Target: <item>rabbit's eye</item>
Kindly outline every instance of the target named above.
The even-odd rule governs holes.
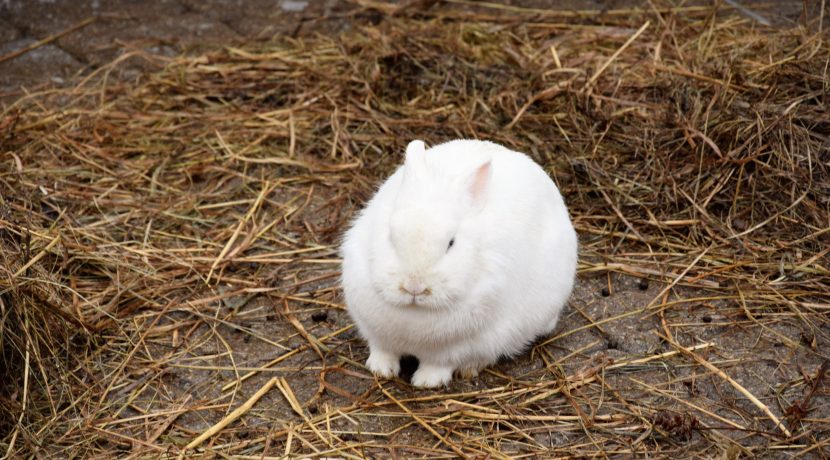
[[[449,250],[454,244],[455,239],[453,237],[449,242],[448,244],[447,251],[449,251]]]

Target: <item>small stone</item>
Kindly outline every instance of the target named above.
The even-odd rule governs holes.
[[[327,321],[328,317],[328,313],[325,311],[319,311],[321,312],[316,312],[312,314],[311,319],[315,322],[322,322]]]
[[[281,9],[288,12],[300,12],[306,9],[308,5],[308,1],[283,0],[280,5]]]
[[[738,231],[742,231],[746,230],[748,226],[746,220],[741,218],[734,218],[731,223],[733,228]]]

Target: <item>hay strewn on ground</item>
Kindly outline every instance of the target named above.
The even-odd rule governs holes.
[[[606,456],[636,452],[678,456],[830,456],[830,401],[825,374],[830,342],[830,116],[830,45],[827,34],[809,27],[778,30],[757,27],[744,17],[706,7],[578,14],[484,8],[476,12],[443,3],[427,11],[398,11],[380,4],[357,11],[355,33],[338,38],[318,37],[252,45],[159,62],[164,68],[135,82],[117,79],[118,62],[70,88],[25,97],[0,115],[0,362],[5,369],[0,391],[0,433],[5,454],[109,459],[112,455],[258,458],[305,454],[356,457]],[[347,220],[398,162],[403,146],[415,137],[434,144],[455,137],[487,138],[529,153],[549,170],[566,197],[582,241],[581,279],[586,289],[604,285],[610,300],[631,276],[651,281],[648,300],[611,315],[579,291],[561,331],[517,362],[498,365],[476,382],[458,382],[445,391],[415,391],[399,380],[375,382],[361,365],[367,354],[342,311],[335,246]],[[647,326],[624,340],[651,340],[640,354],[608,339],[624,320]],[[231,423],[217,431],[208,429],[222,419]]]

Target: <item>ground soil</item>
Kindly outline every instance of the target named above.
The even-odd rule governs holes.
[[[717,342],[717,353],[700,352],[780,415],[781,401],[799,399],[805,392],[803,372],[821,365],[820,357],[800,351],[796,357],[786,343],[809,341],[792,322],[795,318],[747,317],[736,302],[714,299],[705,291],[677,287],[665,292],[666,285],[631,276],[580,274],[571,302],[552,337],[543,338],[523,356],[497,364],[473,380],[455,381],[443,394],[474,392],[519,381],[544,381],[582,372],[599,364],[649,356],[673,350],[661,337],[663,323],[682,325],[689,336],[676,338],[684,344]],[[27,92],[55,85],[69,85],[86,73],[134,49],[170,56],[207,47],[241,43],[275,36],[339,32],[351,26],[346,14],[355,4],[330,0],[317,2],[249,0],[168,0],[143,4],[128,0],[42,1],[0,0],[0,59],[94,16],[96,22],[0,64],[0,103],[9,104]],[[286,318],[278,298],[263,296],[228,298],[200,311],[215,319],[197,326],[184,337],[163,334],[165,324],[157,324],[158,334],[147,337],[147,362],[169,356],[164,400],[133,400],[150,411],[193,401],[238,405],[274,375],[284,376],[297,398],[313,415],[326,406],[344,406],[363,396],[378,398],[378,382],[357,364],[366,360],[367,350],[352,328],[331,338],[319,356]],[[714,407],[715,415],[744,426],[755,426],[758,410],[725,381],[684,359],[674,366],[641,364],[608,374],[608,398],[618,403],[647,397],[657,407],[674,398],[686,401],[676,407]],[[303,308],[291,312],[311,336],[324,337],[351,326],[333,277],[303,287],[294,296],[309,296]],[[402,429],[397,419],[355,414],[337,420],[331,431],[349,433],[346,440],[429,445],[436,441],[429,433],[412,426]],[[272,390],[234,430],[242,441],[271,431],[275,425],[301,421],[283,394]],[[197,434],[225,416],[223,411],[200,410],[184,413],[175,422]],[[596,326],[589,325],[665,300],[682,302],[685,308],[675,308],[665,315],[632,316]],[[800,18],[802,1],[789,1],[759,10],[776,23],[792,23]],[[575,0],[557,3],[557,8],[600,9],[648,2]],[[545,431],[530,434],[533,442],[553,448],[579,433]],[[401,399],[421,394],[401,378],[383,386]],[[818,396],[812,418],[830,418],[827,392]],[[314,223],[315,209],[323,206],[327,197],[320,193],[303,213],[302,220]],[[240,389],[223,392],[223,385],[252,370],[255,374]],[[140,59],[133,66],[123,67],[119,78],[130,78],[147,69]],[[303,349],[276,365],[263,367],[274,358],[297,348]],[[550,2],[528,0],[511,2],[526,7],[546,7]],[[272,284],[291,284],[290,276],[275,272]],[[754,433],[723,431],[728,436],[748,440]],[[504,453],[521,454],[522,445],[503,445]],[[134,387],[114,390],[111,398],[127,397]],[[562,375],[551,375],[549,362],[559,362]],[[331,275],[337,267],[322,266],[319,275]],[[141,415],[126,408],[119,416]],[[693,434],[687,443],[699,442],[701,434]],[[389,455],[367,448],[366,455]],[[764,326],[740,329],[741,324],[753,325],[759,322]],[[662,394],[649,388],[660,381]],[[322,377],[330,390],[320,392]],[[519,399],[504,401],[507,406],[521,403]],[[147,320],[138,314],[135,323]],[[192,318],[192,310],[180,317]]]

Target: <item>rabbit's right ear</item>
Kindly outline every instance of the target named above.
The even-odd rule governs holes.
[[[488,160],[482,164],[479,165],[467,180],[469,197],[474,208],[481,209],[485,204],[489,189],[492,177],[492,160]]]
[[[413,140],[408,145],[406,149],[405,161],[404,166],[405,176],[409,178],[414,178],[424,174],[425,164],[425,143],[420,140]]]

